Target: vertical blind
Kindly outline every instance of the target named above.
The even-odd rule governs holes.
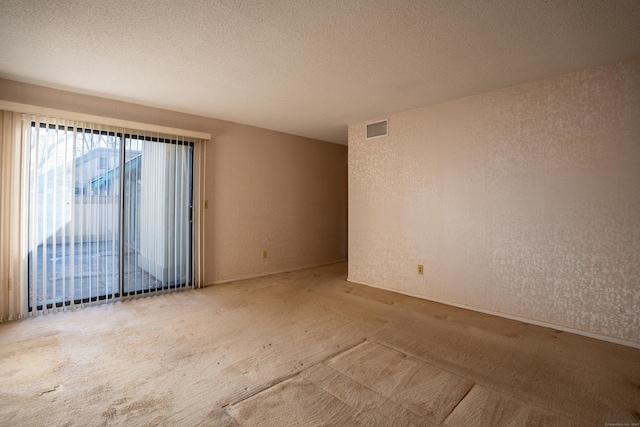
[[[32,313],[43,313],[103,302],[130,296],[192,288],[195,282],[193,224],[194,145],[198,142],[178,136],[161,135],[89,123],[23,115],[23,137],[27,145],[28,183],[27,208],[28,310]]]
[[[0,123],[0,321],[11,320],[21,317],[26,311],[26,288],[21,285],[25,283],[26,273],[24,258],[26,243],[26,227],[21,227],[20,223],[24,215],[22,209],[26,202],[26,194],[23,190],[26,179],[24,159],[25,150],[22,149],[22,124],[21,115],[8,111],[2,111]]]

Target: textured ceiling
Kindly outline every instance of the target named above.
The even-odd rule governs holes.
[[[348,123],[631,58],[640,57],[640,0],[384,0],[263,0],[153,1],[95,0],[0,1],[0,77],[237,122],[338,143],[346,143]]]

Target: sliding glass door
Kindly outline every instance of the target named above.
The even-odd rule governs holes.
[[[123,240],[123,293],[129,295],[157,290],[184,287],[193,283],[192,252],[192,172],[193,144],[181,141],[125,135],[125,154],[126,158],[124,179]]]
[[[30,129],[29,172],[29,310],[42,310],[106,300],[125,295],[191,286],[192,281],[192,170],[193,144],[188,142],[133,134],[89,127],[70,126],[65,123],[33,122]]]

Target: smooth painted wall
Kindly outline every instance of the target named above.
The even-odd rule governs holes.
[[[491,312],[513,316],[640,344],[640,59],[534,82],[388,116],[389,136],[365,140],[365,122],[349,125],[349,280]],[[424,275],[417,274],[417,264],[424,264]]]
[[[100,116],[211,133],[212,139],[205,144],[202,180],[202,198],[209,201],[209,208],[202,210],[203,257],[203,282],[209,284],[338,261],[346,259],[347,187],[347,147],[335,144],[219,120],[12,81],[0,78],[0,98],[8,101]],[[262,250],[267,250],[267,259],[262,258]]]

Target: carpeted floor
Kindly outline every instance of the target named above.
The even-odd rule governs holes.
[[[0,324],[0,426],[44,425],[97,426],[121,425],[144,426],[167,425],[201,426],[378,425],[417,426],[626,425],[640,425],[640,350],[451,307],[345,282],[347,267],[345,263],[167,295]]]

